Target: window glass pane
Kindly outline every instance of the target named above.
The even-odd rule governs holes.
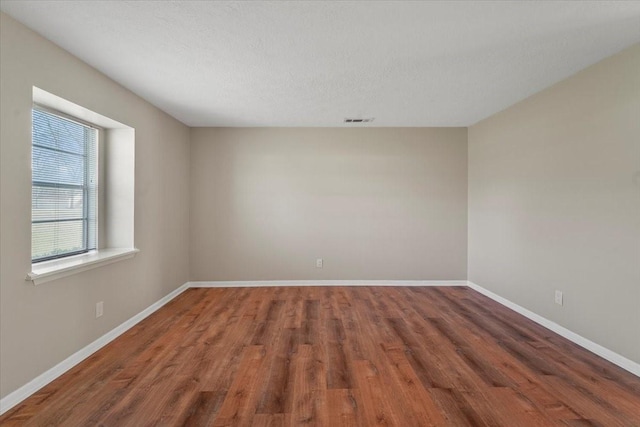
[[[84,205],[83,194],[84,192],[82,188],[63,188],[32,186],[32,221],[64,219],[77,219],[84,217]]]
[[[97,248],[97,130],[45,111],[33,109],[32,181],[32,260],[38,261]]]
[[[33,110],[33,144],[70,152],[81,154],[85,153],[85,132],[86,126],[43,111]]]
[[[52,183],[80,185],[84,185],[85,166],[84,164],[85,158],[78,155],[65,153],[35,146],[34,145],[32,155],[33,181]]]
[[[70,252],[82,251],[84,249],[83,226],[83,220],[78,221],[70,221],[32,224],[32,258],[36,259],[54,256]]]

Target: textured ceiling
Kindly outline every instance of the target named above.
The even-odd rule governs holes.
[[[640,40],[640,2],[486,2],[321,2],[83,1],[1,1],[1,9],[189,126],[468,126]],[[372,123],[351,125],[341,123],[345,117],[376,117]]]

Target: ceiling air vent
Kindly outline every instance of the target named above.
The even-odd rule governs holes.
[[[346,123],[368,123],[373,121],[375,119],[373,118],[345,118],[344,121]]]

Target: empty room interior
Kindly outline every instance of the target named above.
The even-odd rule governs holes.
[[[640,427],[640,1],[34,1],[0,0],[0,426],[568,426]]]

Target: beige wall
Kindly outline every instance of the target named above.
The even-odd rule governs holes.
[[[188,128],[2,13],[0,25],[0,194],[1,200],[0,235],[0,396],[5,396],[142,310],[188,280],[188,269],[189,133]],[[36,286],[24,280],[30,269],[31,104],[33,85],[104,115],[136,128],[135,225],[135,244],[142,251],[134,258]],[[104,300],[105,316],[95,320],[95,304]]]
[[[554,86],[474,126],[469,129],[469,280],[476,283],[630,359],[640,363],[640,44],[599,63]],[[553,303],[555,289],[564,291],[565,305],[561,307]]]
[[[466,279],[467,199],[467,133],[465,128],[431,129],[427,128],[303,129],[297,128],[277,129],[200,128],[191,130],[191,280],[405,279]],[[316,269],[315,258],[324,258],[324,268]]]

